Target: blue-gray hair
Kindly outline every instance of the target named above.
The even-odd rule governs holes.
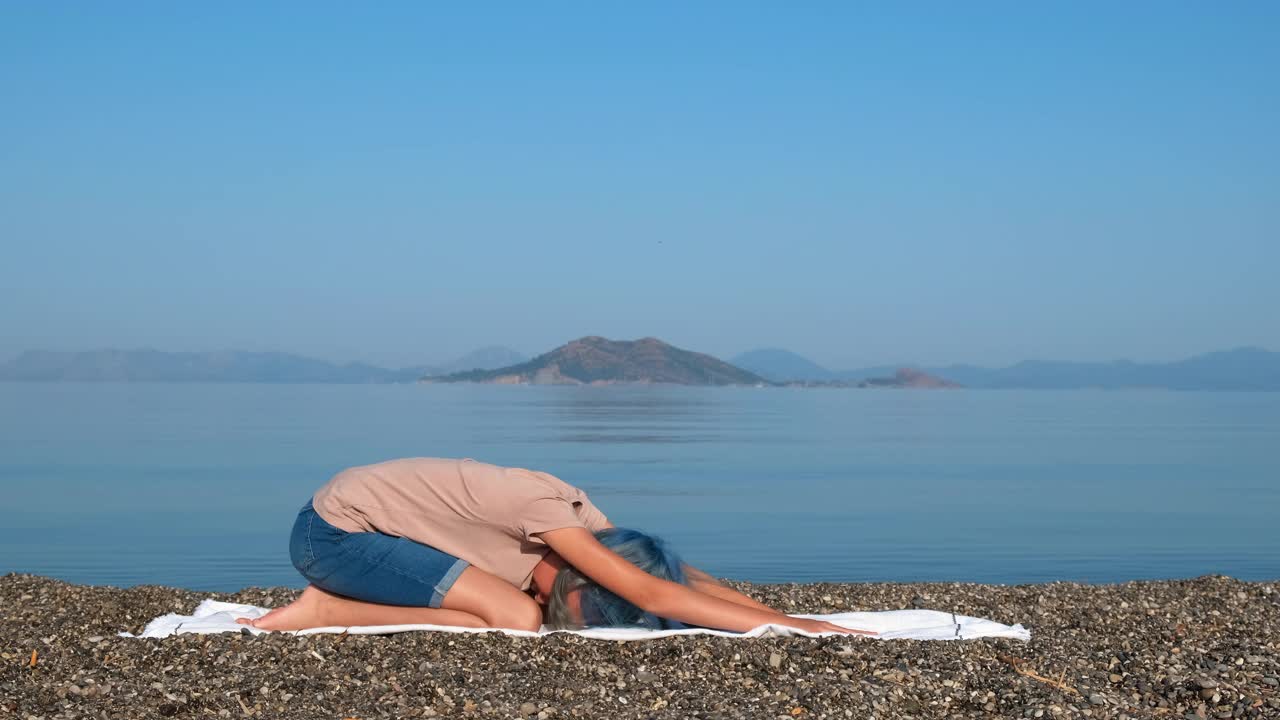
[[[638,626],[656,629],[684,627],[680,623],[664,619],[648,613],[585,576],[571,566],[565,566],[557,575],[548,597],[546,619],[548,626],[559,629],[582,627],[572,615],[567,602],[568,592],[580,589],[581,612],[586,626]],[[688,584],[682,560],[661,538],[631,529],[614,527],[595,532],[595,537],[599,542],[631,563],[653,576],[681,584]]]

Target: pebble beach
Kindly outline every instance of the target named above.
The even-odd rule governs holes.
[[[1244,582],[1225,577],[1099,585],[1068,583],[1004,586],[957,583],[732,585],[788,613],[927,607],[1025,625],[1034,634],[1030,643],[1000,638],[953,642],[835,638],[765,638],[745,640],[698,636],[623,643],[560,635],[531,639],[492,633],[473,635],[412,633],[388,636],[248,634],[186,635],[160,640],[120,638],[118,632],[139,632],[148,620],[169,612],[188,613],[206,597],[273,607],[288,602],[299,592],[289,588],[248,588],[232,595],[154,586],[126,588],[75,585],[39,576],[11,574],[0,577],[0,718],[433,718],[438,717],[555,718],[1280,718],[1280,582]]]

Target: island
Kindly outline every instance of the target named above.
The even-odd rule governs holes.
[[[651,384],[725,386],[767,386],[775,384],[762,377],[709,355],[682,349],[652,337],[631,341],[617,341],[598,336],[587,336],[568,343],[523,363],[490,370],[479,370],[423,377],[420,382],[562,385]]]

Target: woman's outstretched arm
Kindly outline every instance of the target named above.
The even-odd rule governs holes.
[[[874,634],[866,631],[848,629],[828,622],[792,617],[770,609],[743,605],[650,575],[599,543],[589,530],[570,527],[540,533],[543,541],[582,573],[643,610],[659,616],[690,624],[741,632],[766,624],[784,625],[811,632],[828,632]]]
[[[701,570],[686,564],[683,567],[692,589],[702,593],[711,595],[733,603],[762,610],[776,612],[774,609],[724,585],[710,575]]]

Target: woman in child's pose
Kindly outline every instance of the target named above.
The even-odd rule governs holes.
[[[679,627],[681,623],[740,632],[765,624],[785,625],[812,632],[861,632],[825,622],[787,616],[720,584],[706,574],[685,564],[658,539],[632,530],[615,528],[584,492],[547,473],[491,465],[467,459],[411,458],[352,468],[338,474],[303,507],[294,525],[290,548],[293,564],[310,583],[296,602],[244,623],[268,630],[294,630],[314,627],[420,624],[538,630],[545,622],[554,627],[617,625]]]

